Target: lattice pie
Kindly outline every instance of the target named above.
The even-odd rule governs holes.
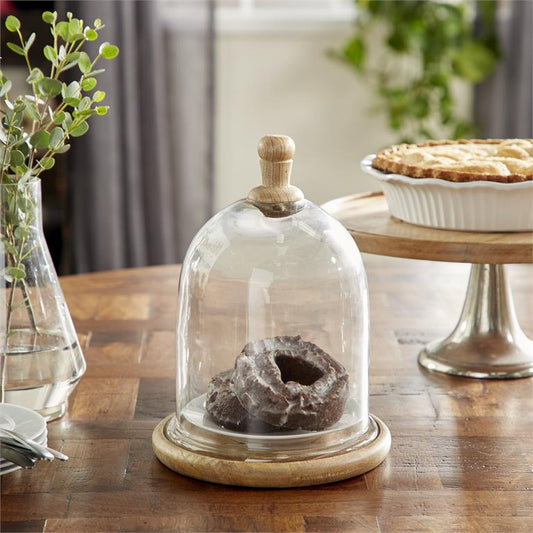
[[[509,139],[503,140],[492,139],[484,140],[434,141],[416,145],[403,144],[390,147],[378,153],[372,163],[373,167],[380,170],[417,178],[436,178],[457,182],[480,181],[493,181],[507,183],[513,183],[533,180],[533,139]]]

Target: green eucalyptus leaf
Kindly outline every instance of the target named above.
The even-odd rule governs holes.
[[[74,97],[78,97],[80,93],[80,86],[78,82],[74,81],[72,81],[69,85],[63,84],[62,88],[61,93],[64,98]]]
[[[17,267],[11,266],[6,267],[4,271],[4,276],[7,282],[11,282],[14,280],[22,280],[27,276],[22,264],[21,267]]]
[[[81,111],[77,111],[76,116],[84,117],[88,117],[92,116],[96,114],[96,110],[92,108],[88,108]]]
[[[65,111],[64,113],[63,128],[64,129],[68,131],[69,130],[71,126],[73,121],[72,117],[70,113]]]
[[[45,11],[42,15],[42,20],[46,23],[51,24],[55,21],[57,17],[57,13],[56,12]]]
[[[70,149],[70,145],[69,144],[65,144],[61,146],[55,151],[57,154],[61,154],[66,152]]]
[[[58,53],[58,57],[59,61],[62,61],[66,59],[66,48],[64,45],[60,45]]]
[[[23,141],[18,147],[19,151],[23,153],[25,159],[28,155],[29,155],[31,150],[30,147],[26,141]]]
[[[64,66],[62,67],[61,72],[63,72],[72,68],[78,64],[78,61],[76,60],[68,63]]]
[[[24,109],[25,105],[23,97],[20,96],[15,100],[14,105],[14,111],[15,113],[22,112]]]
[[[52,46],[48,45],[46,45],[43,49],[43,53],[46,59],[53,63],[51,64],[57,65],[57,55],[56,51]]]
[[[96,113],[99,115],[105,115],[108,113],[109,107],[110,106],[100,106],[96,107]]]
[[[59,111],[54,115],[53,122],[56,125],[61,125],[65,119],[65,117],[66,115],[64,111]]]
[[[87,40],[89,41],[93,41],[97,39],[98,38],[98,34],[95,30],[90,28],[86,28],[84,31],[84,34]]]
[[[52,157],[46,157],[39,161],[38,163],[44,170],[48,170],[52,168],[53,167],[55,163],[55,159]]]
[[[11,165],[10,167],[12,172],[17,176],[21,176],[28,172],[28,167],[24,164],[20,164],[22,165]]]
[[[18,45],[14,44],[15,43],[8,42],[7,45],[8,48],[17,54],[23,56],[25,56],[26,53],[24,49]]]
[[[26,140],[23,136],[20,137],[12,142],[11,147],[12,148],[20,149],[20,147],[24,142],[25,144]]]
[[[105,98],[106,94],[104,91],[95,91],[95,93],[93,95],[93,101],[96,102],[100,102]]]
[[[18,166],[24,164],[24,162],[25,158],[23,153],[19,150],[11,150],[10,159],[10,165],[13,166]]]
[[[69,38],[68,40],[72,42],[84,37],[83,34],[83,28],[82,23],[78,18],[73,18],[69,21],[68,26]]]
[[[80,100],[79,98],[71,97],[65,97],[67,98],[63,98],[63,102],[67,105],[71,106],[71,107],[75,108],[80,104]]]
[[[64,21],[62,21],[56,24],[56,33],[64,40],[62,41],[67,41],[68,37],[68,23]]]
[[[70,53],[65,56],[66,61],[71,62],[76,61],[78,60],[80,56],[80,52],[72,52]]]
[[[41,118],[36,106],[35,103],[28,100],[26,100],[26,106],[25,110],[30,119],[36,122],[40,122]]]
[[[74,137],[79,137],[88,132],[89,126],[86,122],[82,122],[82,123],[76,126],[76,127],[69,131],[69,134]]]
[[[48,148],[50,140],[50,135],[47,131],[43,130],[39,130],[33,134],[30,138],[30,143],[33,147],[38,149],[43,148]]]
[[[85,79],[81,82],[81,87],[83,91],[87,92],[93,90],[97,84],[97,82],[96,78],[90,77]]]
[[[12,15],[10,15],[6,18],[5,22],[5,26],[8,31],[12,32],[16,32],[20,27],[20,22],[18,18]]]
[[[92,100],[87,96],[86,96],[82,98],[78,107],[78,111],[82,111],[86,110],[91,106]]]
[[[43,73],[40,69],[36,67],[32,69],[30,73],[26,79],[27,82],[31,84],[32,83],[37,82],[44,78],[44,74]]]
[[[3,242],[6,250],[9,254],[13,255],[17,255],[18,253],[17,249],[6,239]]]
[[[50,133],[50,135],[49,146],[54,150],[58,148],[63,141],[64,135],[64,131],[59,127],[55,127]]]
[[[2,86],[0,89],[0,97],[4,96],[6,94],[11,90],[12,86],[12,82],[9,80],[7,80]]]
[[[55,79],[47,77],[45,77],[38,82],[38,86],[41,91],[45,96],[50,97],[54,97],[60,94],[62,90],[62,86],[63,86],[61,82]]]
[[[33,31],[33,33],[31,33],[26,42],[24,46],[24,49],[27,53],[35,41],[36,35]]]
[[[78,65],[80,70],[83,74],[87,74],[91,69],[91,63],[92,63],[87,53],[83,52],[80,52],[80,55],[78,59]]]
[[[29,234],[29,230],[28,226],[22,224],[18,224],[14,232],[16,238],[20,240],[25,239]],[[17,209],[21,212],[26,212],[30,206],[28,200],[24,194],[22,194],[17,197]],[[24,268],[23,263],[19,267]],[[21,185],[19,181],[19,186]]]
[[[21,108],[17,107],[14,111],[11,120],[12,128],[11,129],[12,134],[17,135],[22,133],[23,132],[19,129],[15,129],[17,127],[21,125],[22,123],[24,112],[25,107],[24,104]],[[14,129],[13,127],[14,125],[15,127]]]
[[[119,52],[119,48],[116,46],[106,42],[100,46],[99,51],[99,52],[104,59],[112,59],[118,56]]]

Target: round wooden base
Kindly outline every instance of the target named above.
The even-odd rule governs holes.
[[[388,454],[391,444],[391,437],[389,429],[379,418],[372,416],[378,426],[379,431],[375,439],[366,445],[358,448],[330,456],[306,460],[275,462],[250,462],[224,459],[193,452],[178,445],[169,440],[165,433],[166,426],[173,415],[169,415],[158,424],[152,435],[152,444],[156,457],[167,467],[181,474],[201,480],[220,484],[261,488],[277,488],[300,487],[335,482],[366,473],[380,464]]]

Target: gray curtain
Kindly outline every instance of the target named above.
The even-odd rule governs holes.
[[[498,66],[493,75],[475,89],[474,110],[476,121],[481,127],[481,136],[487,138],[533,138],[533,0],[499,0],[498,5],[497,32],[503,55],[503,60]]]
[[[212,3],[207,0],[173,0],[170,12],[160,15],[161,4],[156,1],[108,0],[78,1],[66,0],[62,7],[88,22],[100,17],[106,26],[101,38],[120,46],[120,57],[110,62],[102,60],[107,71],[99,77],[98,88],[107,92],[105,103],[111,107],[108,116],[93,118],[88,135],[74,140],[67,161],[67,179],[70,204],[70,229],[71,271],[78,272],[180,262],[195,232],[212,213],[213,119],[213,28]]]

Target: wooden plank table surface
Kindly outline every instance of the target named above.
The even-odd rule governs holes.
[[[177,298],[178,266],[169,266],[106,272],[69,277],[61,279],[89,367],[70,400],[68,415],[49,424],[49,444],[69,455],[69,461],[40,462],[33,470],[20,470],[0,478],[2,531],[185,531],[314,531],[397,532],[416,531],[533,532],[533,379],[483,381],[425,373],[417,364],[416,355],[426,342],[449,333],[460,313],[470,265],[363,255],[369,281],[371,327],[370,410],[386,423],[392,432],[392,450],[383,464],[365,475],[335,484],[302,489],[262,490],[219,486],[183,477],[160,465],[151,448],[151,433],[159,421],[174,410],[174,333]],[[533,337],[533,265],[511,264],[508,271],[518,317],[525,332]]]

